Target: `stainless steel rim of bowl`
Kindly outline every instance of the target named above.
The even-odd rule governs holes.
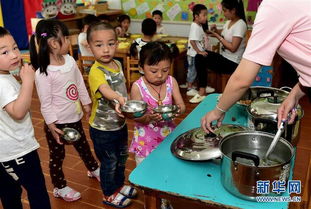
[[[146,110],[147,106],[147,103],[143,102],[145,101],[135,100],[130,100],[126,101],[125,105],[121,106],[121,110],[122,112],[133,113],[142,111]]]
[[[161,113],[165,113],[176,112],[178,110],[178,106],[176,105],[161,105],[163,106],[159,106],[155,108],[154,107],[154,112]]]

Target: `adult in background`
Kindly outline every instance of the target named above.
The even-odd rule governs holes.
[[[222,30],[217,30],[216,25],[212,25],[211,28],[210,34],[218,39],[221,44],[221,48],[220,53],[209,51],[208,50],[206,55],[198,54],[195,57],[195,66],[197,70],[198,84],[199,89],[198,93],[189,101],[192,103],[199,103],[205,98],[205,94],[209,93],[206,88],[207,86],[207,68],[218,73],[223,73],[232,74],[239,64],[245,49],[245,36],[247,29],[244,10],[243,1],[241,0],[223,0],[221,3],[224,15],[226,19],[228,19],[224,25]]]
[[[311,9],[311,5],[309,0],[297,0],[293,1],[273,0],[264,0],[261,4],[257,13],[252,33],[245,52],[241,61],[237,68],[229,80],[227,85],[221,98],[215,109],[207,113],[201,120],[201,124],[206,132],[213,131],[211,127],[211,122],[217,119],[217,126],[221,125],[225,113],[234,103],[240,99],[253,82],[262,65],[270,65],[276,52],[288,62],[292,65],[299,75],[299,81],[294,87],[286,99],[281,105],[278,111],[278,121],[280,125],[281,120],[286,119],[289,112],[292,111],[291,117],[289,123],[293,122],[296,115],[294,109],[298,103],[299,99],[307,93],[310,97],[311,77],[311,17],[310,13]]]

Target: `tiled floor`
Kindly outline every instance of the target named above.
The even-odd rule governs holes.
[[[73,202],[65,202],[64,200],[53,197],[52,193],[53,187],[50,180],[48,164],[49,160],[48,149],[43,129],[44,122],[40,113],[40,108],[38,99],[36,95],[34,95],[31,109],[32,113],[32,119],[35,130],[36,137],[41,146],[39,151],[41,162],[47,185],[48,191],[53,209],[91,209],[106,208],[108,209],[113,208],[102,204],[101,200],[102,198],[102,193],[98,182],[94,179],[88,178],[86,174],[87,171],[85,167],[72,146],[66,146],[66,156],[63,167],[68,184],[70,186],[81,192],[82,197],[79,201]],[[311,105],[307,99],[303,99],[302,104],[305,111],[305,115],[302,121],[301,130],[301,137],[297,149],[297,154],[295,168],[295,179],[300,179],[304,183],[307,167],[306,163],[310,157],[311,149],[311,138],[309,137],[311,133]],[[203,208],[198,205],[182,199],[177,199],[173,201],[174,209],[196,209]],[[135,199],[129,209],[143,209],[143,194],[140,192],[137,199]],[[133,155],[131,155],[127,163],[126,174],[127,175],[135,168],[135,163],[133,159]],[[175,120],[177,124],[196,106],[187,102],[187,112]],[[29,209],[29,205],[24,192],[23,204],[25,209]],[[133,122],[129,120],[130,140],[132,136]],[[88,126],[85,120],[83,123],[88,137]],[[186,95],[184,91],[182,95]],[[187,100],[186,96],[183,97]],[[90,139],[89,142],[92,146]]]

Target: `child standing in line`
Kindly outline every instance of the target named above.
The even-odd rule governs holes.
[[[193,86],[193,82],[195,81],[197,73],[196,71],[195,64],[195,58],[196,54],[200,54],[204,56],[208,55],[207,54],[204,47],[204,42],[205,32],[203,31],[202,24],[205,24],[207,20],[207,7],[201,4],[196,4],[193,8],[193,21],[190,28],[187,55],[188,68],[187,77],[187,83],[186,85],[182,85],[179,87],[183,88],[187,88],[187,96],[195,96],[198,92]],[[216,90],[211,87],[207,86],[205,90],[209,93],[214,92],[212,91]]]
[[[21,86],[9,72],[20,68],[21,62],[21,55],[16,43],[10,33],[4,28],[0,26],[0,118],[0,198],[4,209],[21,209],[22,205],[21,201],[22,185],[27,192],[29,203],[31,209],[49,209],[51,208],[48,194],[46,190],[45,180],[43,175],[37,150],[39,145],[34,136],[34,131],[29,113],[29,109],[31,104],[34,81],[34,70],[30,65],[26,64],[21,68],[20,76],[22,82]]]
[[[120,15],[118,19],[119,25],[119,26],[115,28],[117,29],[115,29],[118,37],[127,37],[129,36],[128,31],[131,21],[129,16],[127,15],[121,15],[121,17]]]
[[[143,69],[144,75],[133,84],[131,91],[131,99],[145,101],[148,105],[147,113],[142,117],[135,119],[134,136],[129,151],[135,153],[135,159],[137,165],[141,163],[164,139],[167,135],[171,133],[175,127],[174,121],[164,121],[161,115],[152,111],[155,108],[159,105],[176,104],[179,108],[179,113],[184,113],[185,109],[185,105],[179,90],[178,84],[174,77],[168,75],[173,57],[172,56],[169,48],[166,44],[159,42],[151,42],[142,47],[140,54],[139,66]],[[161,209],[171,208],[170,204],[166,200],[162,200]]]
[[[93,55],[88,45],[86,38],[86,32],[88,28],[90,25],[100,21],[100,19],[94,15],[88,14],[90,15],[86,15],[82,20],[82,24],[83,26],[82,31],[78,36],[78,41],[79,51],[82,57],[83,56],[93,56]],[[84,67],[84,72],[88,73],[90,69],[90,67]],[[85,63],[89,64],[93,64],[93,61],[82,61]]]
[[[100,172],[101,186],[104,194],[103,203],[116,207],[127,207],[131,202],[130,198],[136,197],[137,192],[134,188],[124,185],[125,176],[124,174],[126,161],[128,157],[128,132],[126,123],[124,118],[120,117],[115,110],[117,103],[124,105],[127,97],[127,92],[124,75],[122,70],[121,63],[113,59],[118,45],[117,36],[115,30],[111,25],[104,23],[97,23],[88,28],[87,35],[88,42],[96,60],[91,69],[89,75],[89,84],[93,103],[91,115],[89,122],[90,126],[90,133],[94,146],[95,152],[101,163]]]
[[[135,58],[139,58],[139,53],[142,47],[149,42],[153,41],[153,38],[156,33],[157,28],[156,23],[153,19],[149,18],[145,18],[142,23],[141,30],[143,35],[142,38],[139,38],[135,39],[131,45],[130,50],[130,55]]]
[[[44,128],[50,152],[50,175],[54,186],[53,195],[56,197],[60,197],[67,201],[74,201],[80,198],[81,194],[68,186],[63,174],[62,166],[65,155],[65,147],[62,138],[63,133],[62,129],[67,127],[76,129],[80,133],[81,137],[78,141],[73,142],[73,145],[79,154],[88,170],[87,175],[90,177],[96,177],[99,181],[99,167],[92,154],[84,132],[81,121],[83,114],[81,102],[88,118],[90,111],[90,99],[84,83],[83,78],[74,59],[68,55],[69,44],[68,35],[68,30],[62,22],[55,20],[41,20],[36,27],[36,32],[31,38],[30,47],[31,61],[37,69],[35,79],[38,94],[41,104],[41,112],[44,118],[46,124]]]
[[[158,10],[154,10],[152,13],[152,19],[156,22],[157,26],[157,28],[156,33],[159,34],[165,34],[164,26],[162,24],[163,15],[162,11]]]
[[[79,50],[82,56],[93,56],[93,55],[89,48],[86,38],[86,32],[88,28],[90,25],[100,21],[96,16],[92,15],[88,14],[90,15],[85,16],[82,21],[83,29],[82,27],[82,32],[79,34],[78,39]]]

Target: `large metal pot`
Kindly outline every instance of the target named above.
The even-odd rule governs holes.
[[[291,90],[291,88],[287,87],[283,87],[279,89],[278,88],[259,86],[253,86],[249,88],[242,97],[241,100],[253,100],[259,97],[279,96],[283,97],[287,97],[289,93]]]
[[[286,97],[286,95],[279,95],[275,95],[266,97],[259,97],[253,100],[249,106],[247,107],[247,111],[249,115],[248,125],[250,129],[267,132],[275,134],[278,130],[277,121],[277,111],[283,101]],[[293,124],[286,124],[282,137],[289,141],[295,146],[297,145],[298,141],[298,137],[300,130],[300,120],[303,116],[303,111],[299,105],[297,107],[297,116]]]
[[[272,160],[266,164],[263,158],[269,147],[273,139],[274,135],[264,132],[241,132],[229,135],[222,139],[220,143],[220,150],[222,154],[221,167],[221,180],[225,189],[234,195],[243,199],[255,201],[257,196],[270,195],[279,195],[271,192],[272,186],[270,186],[270,194],[257,194],[257,181],[270,181],[270,183],[276,180],[287,181],[289,176],[291,161],[294,151],[292,145],[287,141],[281,138],[278,142],[274,150],[268,158]]]

